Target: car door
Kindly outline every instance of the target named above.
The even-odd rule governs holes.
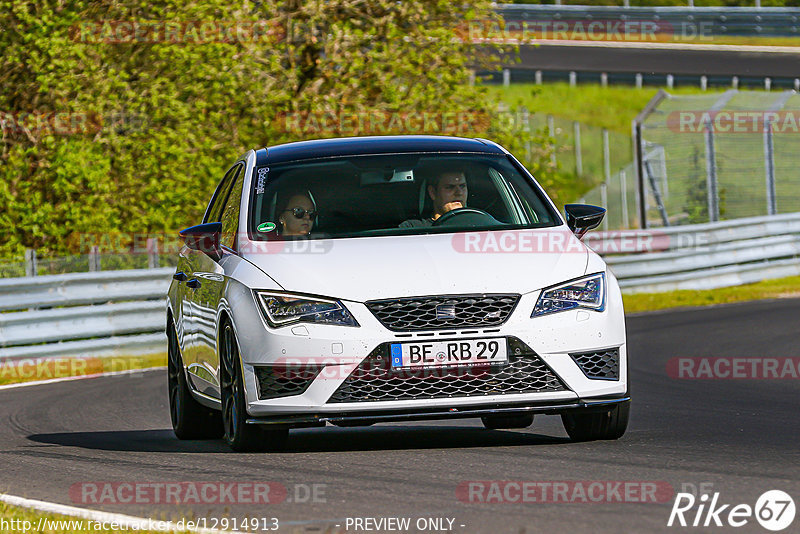
[[[187,265],[186,300],[190,316],[189,323],[191,331],[185,353],[185,363],[193,386],[196,391],[215,398],[219,398],[219,386],[216,368],[216,313],[224,282],[223,272],[218,262],[204,252],[192,250],[187,252]],[[203,219],[203,223],[220,222],[234,183],[242,180],[242,166],[241,161],[231,168],[220,183]]]

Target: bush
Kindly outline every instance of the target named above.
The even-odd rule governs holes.
[[[283,0],[245,4],[215,0],[199,3],[168,0],[157,2],[78,0],[74,2],[0,0],[0,89],[0,108],[3,130],[0,176],[0,224],[11,229],[0,244],[0,257],[19,256],[24,248],[35,248],[44,256],[87,251],[70,249],[76,233],[167,233],[198,222],[213,188],[235,158],[248,149],[304,138],[358,133],[333,130],[302,132],[287,128],[286,116],[318,117],[367,112],[387,114],[468,112],[491,119],[476,122],[470,132],[428,132],[481,136],[498,129],[482,88],[468,84],[470,63],[490,63],[497,51],[490,50],[476,58],[468,44],[453,37],[471,20],[494,18],[489,1],[479,0],[464,8],[442,0],[399,2],[392,0],[332,0],[327,2]],[[234,26],[260,30],[229,35],[208,33],[191,21],[207,21],[209,29]],[[496,134],[513,145],[544,140],[532,132],[520,138],[507,131]]]

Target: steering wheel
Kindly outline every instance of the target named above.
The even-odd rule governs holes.
[[[490,226],[496,224],[502,224],[491,215],[485,211],[476,208],[468,207],[464,207],[451,210],[441,216],[433,222],[432,226],[452,226],[456,225],[471,226]]]

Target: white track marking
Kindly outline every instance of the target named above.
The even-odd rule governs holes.
[[[178,524],[174,522],[163,521],[126,515],[81,508],[25,498],[6,494],[0,494],[0,501],[13,506],[36,510],[41,512],[81,518],[88,520],[109,523],[113,522],[128,530],[135,531],[144,529],[168,532],[180,532],[184,531],[195,532],[202,534],[227,534],[234,533],[238,531],[223,531],[204,528],[180,529]]]
[[[0,385],[0,390],[42,385],[64,382],[78,380],[98,378],[100,377],[115,376],[167,369],[166,365],[161,367],[155,367],[140,369],[135,369],[119,371],[107,372],[75,376],[50,379],[37,381],[23,382],[4,385]]]

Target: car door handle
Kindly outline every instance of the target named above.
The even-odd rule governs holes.
[[[201,283],[198,279],[194,278],[192,278],[186,282],[186,286],[193,289],[196,289],[201,287]]]
[[[187,277],[185,273],[181,271],[177,272],[173,275],[173,279],[179,282],[183,282],[187,280]]]

